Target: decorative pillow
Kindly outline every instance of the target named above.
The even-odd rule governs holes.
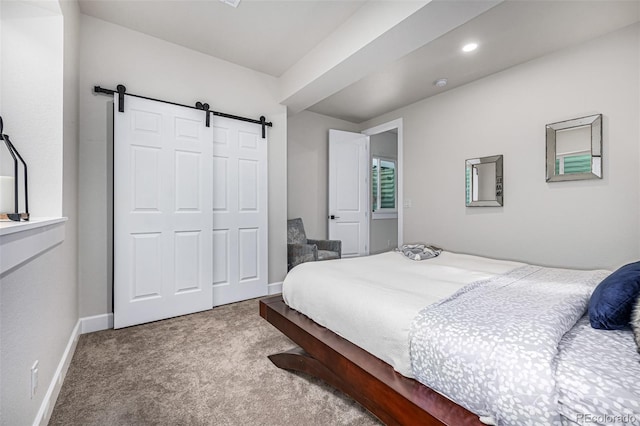
[[[423,260],[433,258],[438,256],[442,251],[442,249],[434,246],[422,244],[405,244],[395,250],[400,252],[410,259],[415,260]]]
[[[633,330],[638,352],[640,353],[640,296],[636,301],[635,307],[632,314],[631,322],[631,326]]]
[[[640,262],[636,262],[621,267],[606,278],[596,287],[590,299],[589,306],[589,318],[592,327],[598,329],[612,330],[617,329],[621,329],[629,325],[632,310],[636,301],[640,294]]]

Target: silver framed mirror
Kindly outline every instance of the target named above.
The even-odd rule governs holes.
[[[602,114],[598,114],[555,123],[546,125],[546,182],[592,179],[602,179]]]
[[[466,160],[466,207],[478,207],[503,206],[503,155],[495,155],[486,157],[470,159]]]

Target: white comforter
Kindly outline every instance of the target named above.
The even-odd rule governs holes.
[[[286,304],[391,365],[398,372],[408,377],[413,377],[409,354],[409,331],[412,321],[424,307],[448,296],[470,283],[503,274],[525,264],[446,252],[435,258],[421,261],[412,261],[395,251],[372,256],[301,264],[290,271],[283,284],[283,297]]]

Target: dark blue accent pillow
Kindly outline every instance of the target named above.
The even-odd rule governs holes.
[[[592,327],[598,329],[612,330],[625,328],[629,325],[631,318],[631,313],[635,303],[640,295],[640,262],[636,262],[621,267],[606,278],[598,285],[591,296],[588,309],[590,322]]]

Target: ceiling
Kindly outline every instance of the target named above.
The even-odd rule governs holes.
[[[619,29],[638,21],[639,1],[506,1],[404,57],[380,69],[309,108],[311,111],[340,118],[357,123],[362,122],[418,101],[555,51]],[[476,51],[466,54],[461,51],[462,44],[475,40],[479,45]],[[449,83],[443,88],[435,87],[434,81],[445,77]]]
[[[242,0],[236,9],[217,0],[79,0],[81,13],[110,22],[261,72],[277,77],[289,68],[351,16],[366,0],[315,1],[309,0]]]
[[[398,18],[381,34],[373,33],[363,42],[362,22],[373,14],[375,3],[387,3],[385,7],[393,7],[394,2],[407,4],[409,0],[360,1],[342,0],[242,0],[237,9],[216,0],[80,0],[81,12],[279,78],[282,87],[294,87],[289,83],[300,81],[300,73],[314,57],[327,57],[359,37],[360,49],[344,57],[341,64],[329,66],[321,77],[307,71],[306,88],[316,96],[308,109],[318,113],[359,123],[404,106],[566,47],[574,45],[638,22],[640,15],[640,1],[608,1],[475,0],[489,3],[488,10],[475,12],[472,20],[453,9],[465,2],[461,0],[412,1],[418,6]],[[446,7],[461,17],[453,29],[443,28],[439,34],[416,47],[415,37],[407,37],[423,19],[431,18]],[[404,36],[403,56],[381,53],[372,61],[370,51],[378,46],[388,46],[387,40],[400,41]],[[462,54],[460,47],[469,40],[479,42],[479,48],[472,53]],[[351,80],[341,73],[339,84],[328,84],[341,66],[353,74]],[[365,70],[354,68],[358,53],[369,58]],[[439,78],[448,78],[447,87],[437,88],[432,83]],[[361,31],[348,33],[350,23]],[[352,39],[347,40],[345,34],[351,34]],[[318,95],[320,85],[325,91]],[[408,47],[411,38],[415,44]]]

